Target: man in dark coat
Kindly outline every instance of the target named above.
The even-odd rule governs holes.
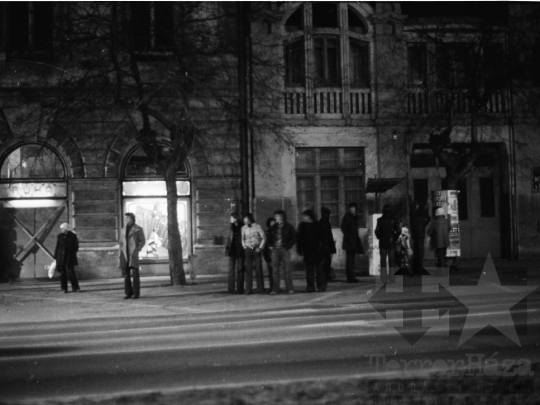
[[[64,293],[68,293],[68,286],[67,282],[69,277],[73,292],[81,292],[74,267],[78,265],[77,254],[79,246],[77,237],[73,232],[69,231],[69,226],[66,222],[60,225],[61,232],[58,236],[54,254],[54,258],[56,262],[57,269],[61,275],[61,288]]]
[[[381,282],[386,284],[387,280],[389,284],[394,283],[394,275],[396,270],[394,265],[395,245],[400,233],[401,233],[398,221],[392,215],[390,205],[383,206],[382,215],[377,221],[377,225],[375,230],[375,234],[379,241],[381,277]],[[387,259],[388,261],[388,270],[387,267]]]
[[[411,217],[410,221],[411,225],[411,236],[413,243],[413,273],[420,274],[423,269],[424,249],[425,243],[426,225],[430,222],[430,218],[427,214],[425,208],[415,201],[413,201],[411,205]]]
[[[122,229],[119,240],[120,249],[119,260],[119,268],[123,270],[124,280],[125,295],[124,299],[138,299],[140,295],[140,290],[139,253],[145,245],[146,241],[143,229],[135,223],[137,217],[132,213],[125,213],[125,227]],[[131,275],[133,278],[133,285],[131,282]]]
[[[297,250],[298,254],[304,257],[304,265],[306,273],[306,281],[307,283],[306,292],[315,292],[315,282],[320,293],[326,291],[327,284],[323,269],[321,265],[322,254],[321,249],[321,229],[313,211],[307,210],[302,213],[303,219],[299,226],[297,236]]]
[[[228,293],[243,293],[244,277],[243,265],[244,263],[244,255],[241,238],[241,230],[243,225],[239,214],[235,212],[230,214],[230,227],[229,236],[225,250],[225,254],[229,257],[228,284]]]
[[[346,252],[346,275],[348,283],[357,283],[359,280],[355,277],[354,270],[355,254],[364,254],[363,246],[358,233],[359,223],[358,224],[359,219],[357,214],[358,206],[355,202],[349,204],[349,210],[342,219],[340,227],[343,234],[343,240],[342,247]]]
[[[427,231],[428,235],[433,239],[432,244],[435,249],[435,253],[437,258],[437,267],[446,267],[446,258],[447,248],[450,244],[449,237],[449,233],[451,229],[450,220],[445,217],[444,208],[437,208],[435,214],[435,218],[431,223]]]
[[[271,295],[277,294],[280,290],[280,276],[281,270],[283,270],[286,287],[289,294],[294,294],[290,259],[291,255],[290,250],[296,242],[296,233],[295,229],[291,224],[287,222],[286,215],[283,210],[277,210],[274,214],[274,218],[276,222],[270,229],[267,242],[271,251],[273,272],[274,280]]]
[[[321,218],[319,222],[321,230],[321,246],[322,264],[327,283],[328,282],[332,281],[331,273],[331,269],[332,255],[336,253],[335,241],[333,236],[331,223],[330,222],[330,218],[331,210],[325,207],[321,207]]]

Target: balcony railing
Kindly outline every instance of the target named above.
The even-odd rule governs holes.
[[[440,113],[449,112],[450,106],[454,114],[467,114],[471,112],[471,98],[466,90],[443,91],[439,90],[432,91],[423,89],[413,89],[408,92],[406,109],[408,114],[421,114]],[[489,114],[503,114],[507,112],[508,106],[508,101],[506,95],[502,90],[491,94],[483,106],[482,112]]]
[[[309,96],[304,88],[288,88],[284,94],[284,113],[287,115],[304,114],[331,114],[368,115],[372,113],[372,95],[370,89],[350,89],[348,96],[349,107],[347,112],[345,104],[346,100],[341,88],[315,88]]]

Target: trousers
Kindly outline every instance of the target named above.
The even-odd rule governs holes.
[[[327,280],[324,271],[323,264],[324,263],[320,262],[316,264],[304,262],[304,265],[306,273],[306,278],[307,286],[306,291],[311,292],[315,291],[315,284],[320,292],[326,291],[327,284]]]
[[[290,251],[283,248],[273,248],[272,251],[272,263],[274,279],[273,286],[273,291],[277,293],[280,291],[280,275],[282,269],[283,271],[284,277],[287,291],[293,291],[293,285],[290,260],[291,256]]]
[[[352,281],[356,280],[356,276],[355,275],[354,270],[356,251],[354,250],[346,250],[346,275],[347,281]]]
[[[77,277],[73,266],[59,266],[57,268],[61,275],[61,289],[66,292],[68,288],[68,277],[71,284],[73,292],[79,290],[79,285]]]
[[[262,252],[248,247],[244,250],[245,258],[245,264],[246,274],[245,278],[246,288],[246,293],[251,293],[253,288],[253,271],[255,271],[255,275],[257,288],[257,292],[263,292],[264,288],[264,284],[262,272]]]
[[[388,282],[393,283],[394,281],[394,275],[396,271],[394,261],[395,249],[391,248],[392,249],[380,249],[380,263],[381,275],[380,273],[381,282],[384,283]],[[388,270],[387,267],[387,261],[388,263]]]
[[[244,277],[243,264],[243,257],[231,256],[229,258],[228,283],[228,292],[233,293],[235,290],[236,285],[236,289],[239,293],[243,292]]]
[[[140,278],[139,269],[134,267],[128,267],[124,271],[124,279],[125,295],[129,297],[133,296],[138,297],[140,296]],[[133,279],[133,285],[131,279],[131,275]]]

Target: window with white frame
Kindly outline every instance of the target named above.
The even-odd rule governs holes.
[[[331,220],[332,227],[339,227],[340,218],[346,213],[348,204],[355,201],[358,205],[361,219],[360,223],[364,224],[365,202],[364,177],[364,148],[296,148],[296,157],[297,208],[299,216],[305,209],[311,209],[319,215],[321,206],[331,209]]]

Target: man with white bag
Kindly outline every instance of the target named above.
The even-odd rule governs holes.
[[[58,236],[54,256],[55,261],[56,259],[56,267],[61,276],[61,288],[64,293],[68,293],[68,276],[71,283],[73,292],[81,292],[74,267],[78,265],[77,254],[79,246],[76,234],[69,230],[69,226],[66,222],[60,225],[61,232]]]

